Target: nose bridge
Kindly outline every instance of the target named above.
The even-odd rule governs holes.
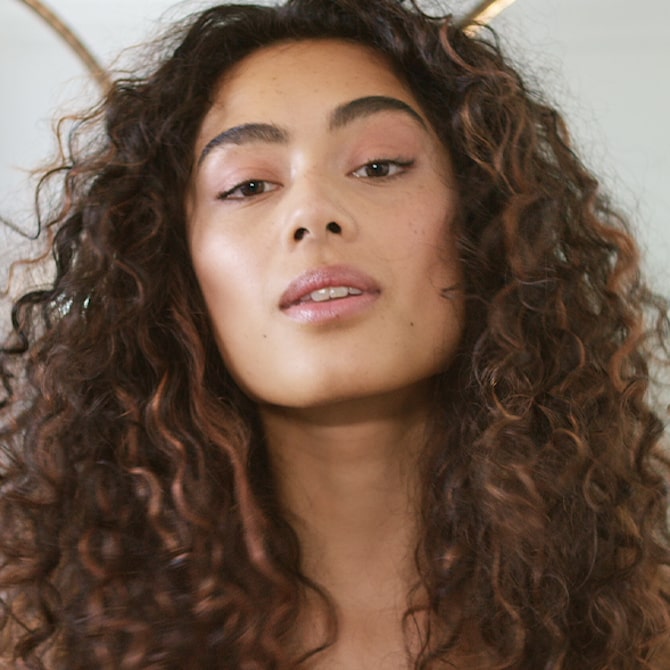
[[[353,222],[344,205],[342,191],[335,182],[335,178],[324,171],[315,168],[311,168],[295,176],[290,185],[285,201],[285,229],[290,239],[298,241],[308,236],[312,238],[321,238],[334,231],[339,234],[350,233],[353,229]]]

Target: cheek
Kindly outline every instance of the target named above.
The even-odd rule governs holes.
[[[453,223],[455,216],[455,198],[450,194],[433,197],[429,193],[422,199],[412,198],[411,203],[415,205],[417,201],[422,204],[418,207],[404,206],[402,212],[398,212],[400,221],[408,222],[403,226],[399,225],[396,230],[400,231],[391,242],[396,259],[401,259],[406,268],[405,272],[415,277],[417,283],[427,279],[438,292],[459,282],[462,275],[461,263],[456,248],[456,236]]]
[[[191,251],[194,270],[202,291],[205,302],[220,348],[234,334],[241,332],[247,335],[249,318],[253,313],[253,305],[259,301],[258,293],[261,274],[254,264],[254,254],[246,253],[244,245],[238,245],[223,235],[193,234],[191,241]]]
[[[267,386],[267,377],[272,378],[283,340],[278,339],[272,316],[274,303],[269,288],[269,278],[272,274],[272,249],[255,239],[248,238],[241,240],[216,232],[212,234],[203,231],[202,235],[192,235],[191,250],[195,273],[201,288],[218,348],[225,366],[243,391],[252,399],[259,400],[264,397],[263,389]]]
[[[432,222],[423,228],[423,233],[426,244],[432,245],[434,252],[434,257],[438,267],[450,277],[460,278],[462,274],[462,267],[457,250],[456,218],[458,203],[456,192],[449,190],[438,199],[426,214],[426,220]]]
[[[401,269],[401,278],[408,286],[406,310],[417,318],[415,323],[433,334],[436,350],[442,350],[440,357],[444,363],[450,358],[454,348],[460,340],[465,318],[464,298],[461,290],[463,273],[462,264],[457,251],[455,223],[455,198],[447,197],[424,199],[424,206],[410,213],[412,223],[408,228],[408,235],[405,241],[405,267]]]

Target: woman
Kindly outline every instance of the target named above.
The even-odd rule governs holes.
[[[663,668],[669,629],[666,466],[660,450],[662,423],[647,400],[650,355],[663,342],[663,303],[640,281],[634,241],[573,152],[559,115],[531,96],[494,46],[393,0],[293,0],[277,8],[218,6],[193,17],[149,74],[116,82],[98,111],[72,131],[69,156],[48,178],[63,177],[61,205],[48,216],[58,272],[51,288],[26,294],[14,307],[15,332],[2,357],[5,402],[0,583],[5,594],[4,633],[6,662],[25,668],[404,668],[613,669]]]

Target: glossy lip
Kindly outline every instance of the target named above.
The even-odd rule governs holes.
[[[344,265],[322,267],[304,272],[291,281],[279,300],[279,308],[288,316],[294,320],[305,323],[320,323],[353,315],[363,310],[376,300],[382,291],[376,281],[367,274],[353,267]],[[359,295],[352,295],[332,301],[316,302],[304,299],[312,292],[322,288],[344,286],[355,288],[363,292]]]

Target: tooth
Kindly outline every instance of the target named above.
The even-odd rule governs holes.
[[[364,292],[356,288],[341,286],[334,287],[328,287],[316,290],[309,294],[310,300],[316,302],[322,302],[334,299],[344,298],[350,295],[360,295]]]
[[[343,298],[350,294],[346,287],[330,287],[329,291],[329,295],[330,299]]]
[[[326,301],[330,299],[330,288],[324,288],[322,289],[316,290],[311,293],[310,296],[313,301],[318,302]]]

